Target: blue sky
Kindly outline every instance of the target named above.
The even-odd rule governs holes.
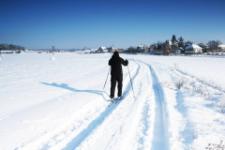
[[[223,8],[225,4],[224,0],[154,0],[79,0],[73,1],[63,0],[59,1],[55,0],[0,0],[0,43],[12,43],[22,45],[28,48],[49,48],[53,45],[58,48],[70,48],[97,47],[101,45],[108,46],[123,47],[134,46],[140,44],[150,44],[154,42],[167,40],[171,38],[172,34],[179,36],[183,36],[185,40],[190,40],[198,42],[206,42],[211,39],[220,40],[225,43],[225,9]]]

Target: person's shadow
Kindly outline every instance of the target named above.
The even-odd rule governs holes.
[[[65,83],[56,83],[54,82],[50,83],[46,82],[40,82],[43,84],[49,86],[60,88],[68,90],[74,92],[83,92],[93,94],[99,95],[103,97],[103,99],[107,100],[107,98],[103,95],[108,95],[105,91],[101,90],[93,90],[85,89],[83,90],[74,88]]]

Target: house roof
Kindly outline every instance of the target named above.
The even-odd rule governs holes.
[[[224,49],[225,49],[225,44],[222,44],[218,46],[219,48]]]
[[[104,46],[102,46],[98,47],[104,50],[107,48]]]
[[[187,46],[186,45],[185,49],[189,49],[202,50],[202,49],[199,45],[195,44],[191,44]]]

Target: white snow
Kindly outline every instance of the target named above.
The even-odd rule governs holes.
[[[57,150],[63,149],[68,150],[78,149],[87,150],[93,149],[102,150],[123,150],[127,149],[132,150],[143,149],[164,150],[168,149],[181,150],[214,148],[218,146],[224,147],[225,131],[225,73],[223,70],[225,67],[225,59],[221,57],[195,57],[173,56],[125,55],[121,55],[124,59],[129,59],[129,68],[134,88],[134,96],[133,93],[127,67],[123,67],[124,74],[123,93],[123,99],[116,102],[109,101],[110,77],[104,90],[103,87],[109,69],[108,64],[108,60],[112,54],[90,54],[60,53],[50,54],[23,53],[18,55],[14,54],[3,55],[0,65],[0,150],[11,150],[15,149],[22,150],[44,150],[48,149]]]

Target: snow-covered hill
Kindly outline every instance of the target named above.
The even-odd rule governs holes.
[[[79,149],[86,150],[132,150],[143,149],[164,150],[169,149],[173,150],[206,149],[207,147],[212,148],[216,146],[224,146],[225,132],[225,81],[224,77],[225,59],[213,57],[184,57],[173,56],[169,57],[141,55],[122,55],[122,57],[129,59],[129,68],[134,88],[134,94],[133,94],[128,73],[128,68],[124,67],[123,99],[116,102],[111,102],[108,97],[110,85],[108,80],[105,90],[103,87],[109,69],[108,64],[108,60],[111,54],[101,54],[85,55],[72,53],[46,54],[25,53],[18,55],[3,55],[0,64],[0,150],[12,150],[16,149],[27,150],[39,150],[54,149],[58,150],[62,149],[67,150]]]

